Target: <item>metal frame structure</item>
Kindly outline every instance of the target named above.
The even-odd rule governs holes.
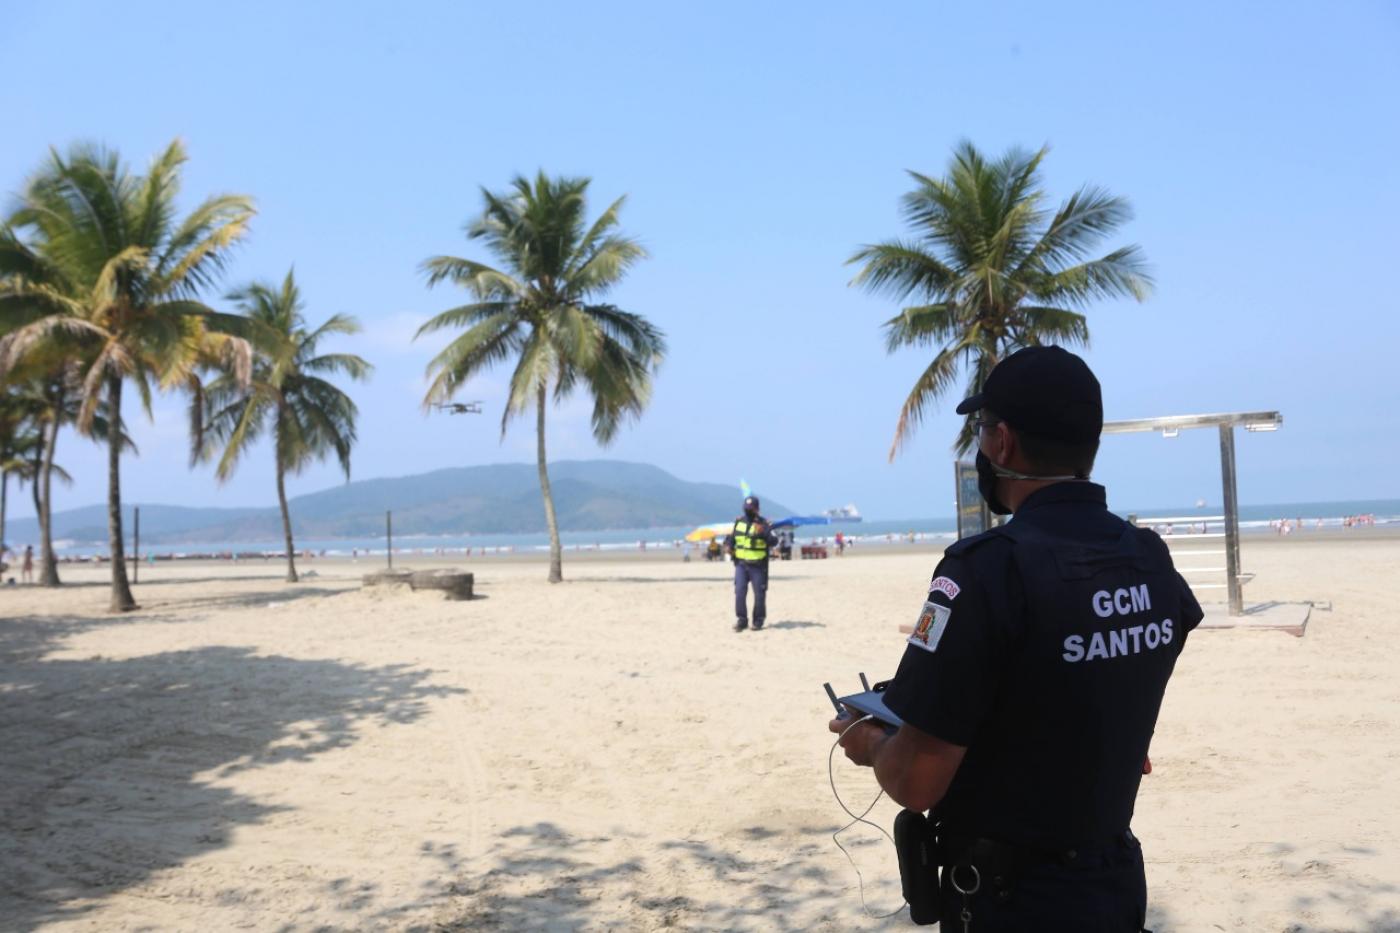
[[[1260,411],[1256,412],[1185,415],[1105,422],[1102,434],[1116,434],[1160,431],[1165,438],[1175,437],[1182,429],[1217,427],[1219,432],[1224,513],[1224,535],[1226,543],[1226,584],[1230,616],[1244,615],[1239,554],[1239,524],[1234,437],[1235,426],[1242,426],[1249,431],[1274,431],[1282,424],[1282,417],[1278,411]]]

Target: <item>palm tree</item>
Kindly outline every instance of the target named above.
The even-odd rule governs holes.
[[[1084,186],[1050,214],[1038,169],[1049,148],[1032,153],[1014,148],[997,161],[990,161],[966,140],[956,147],[945,179],[910,172],[917,186],[903,197],[903,211],[915,237],[862,246],[848,262],[863,264],[852,284],[919,304],[906,307],[884,325],[888,352],[907,346],[939,348],[903,404],[889,455],[891,462],[913,433],[927,406],[955,384],[960,367],[968,372],[967,395],[978,393],[993,365],[1016,349],[1047,343],[1089,344],[1089,331],[1083,311],[1093,300],[1125,296],[1144,301],[1153,286],[1140,248],[1131,244],[1094,259],[1087,258],[1096,245],[1132,217],[1128,202],[1097,187]],[[963,424],[953,449],[960,454],[972,449],[972,414]]]
[[[72,349],[56,339],[49,354],[35,354],[23,365],[11,371],[11,376],[22,375],[25,381],[12,388],[11,401],[22,413],[28,432],[25,436],[26,462],[15,469],[22,481],[30,481],[40,532],[40,585],[57,586],[61,584],[53,542],[52,511],[52,479],[56,476],[66,484],[72,484],[71,476],[54,461],[61,427],[78,423],[82,405],[78,377],[81,368],[74,359],[64,359],[62,353]],[[86,434],[96,441],[106,443],[110,424],[106,402],[99,402]],[[123,450],[135,453],[138,448],[122,426],[120,440]]]
[[[10,387],[8,399],[12,413],[18,414],[26,433],[11,436],[13,441],[7,467],[23,482],[30,481],[40,533],[40,585],[60,586],[51,525],[51,500],[52,478],[55,472],[68,483],[72,481],[54,462],[60,426],[73,419],[73,405],[65,405],[71,385],[69,364],[58,362],[39,365],[47,367],[23,373],[24,382]],[[11,375],[21,374],[16,369]]]
[[[14,476],[20,486],[29,482],[41,538],[40,552],[42,561],[39,585],[58,586],[57,561],[52,543],[52,530],[49,494],[54,476],[70,486],[73,478],[63,467],[54,462],[48,452],[47,434],[41,421],[36,427],[15,437],[7,452],[9,457],[0,459],[0,484],[10,476]],[[0,499],[0,514],[5,503]]]
[[[353,317],[335,314],[313,330],[308,330],[302,312],[304,307],[291,270],[279,288],[265,283],[252,283],[228,295],[244,316],[258,324],[251,377],[245,385],[235,374],[222,374],[203,393],[204,424],[195,444],[195,459],[210,459],[218,449],[223,449],[215,473],[221,482],[231,475],[239,458],[270,425],[274,442],[277,495],[281,512],[288,566],[287,582],[297,582],[292,529],[283,479],[333,452],[349,480],[351,449],[356,439],[357,408],[348,396],[321,376],[341,372],[358,381],[367,378],[373,367],[353,354],[317,352],[320,341],[329,335],[357,333],[360,327]]]
[[[105,404],[112,423],[121,424],[123,387],[131,380],[149,416],[153,384],[163,389],[194,383],[197,367],[216,356],[246,376],[248,363],[247,321],[215,312],[196,299],[223,269],[233,245],[245,235],[253,210],[250,200],[237,195],[208,198],[180,221],[175,208],[185,151],[177,140],[156,157],[145,175],[133,175],[114,153],[89,145],[75,146],[66,157],[54,151],[22,192],[10,233],[0,237],[0,274],[11,281],[0,301],[0,376],[59,336],[80,341],[89,348],[82,360],[79,429],[91,434],[99,407]],[[111,611],[136,609],[128,581],[122,531],[120,481],[121,431],[108,431],[108,518],[112,571]]]
[[[34,452],[39,446],[39,436],[30,423],[30,409],[14,388],[7,385],[0,396],[0,565],[8,548],[6,538],[9,480],[13,475],[21,484],[28,479],[32,470]]]
[[[447,256],[430,257],[422,266],[430,288],[447,279],[466,288],[475,300],[436,315],[419,329],[417,336],[447,328],[466,328],[429,363],[430,386],[423,406],[448,401],[468,379],[511,357],[516,360],[501,424],[502,437],[511,418],[535,407],[538,473],[551,545],[549,581],[562,581],[562,552],[547,468],[545,420],[549,397],[557,403],[581,386],[593,397],[592,430],[600,444],[610,443],[626,419],[639,417],[650,396],[652,379],[665,354],[664,334],[643,317],[597,301],[647,254],[638,242],[616,231],[624,197],[614,202],[590,225],[586,223],[587,178],[549,178],[541,171],[533,182],[518,175],[507,192],[498,195],[483,188],[484,213],[467,227],[467,239],[481,240],[500,263],[500,269],[471,260]]]

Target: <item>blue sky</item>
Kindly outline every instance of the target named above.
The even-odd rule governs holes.
[[[1159,289],[1148,303],[1100,303],[1089,312],[1094,343],[1085,356],[1102,381],[1108,418],[1265,408],[1284,412],[1282,431],[1238,438],[1242,501],[1252,503],[1400,496],[1400,400],[1398,299],[1382,277],[1395,266],[1400,203],[1400,11],[1389,3],[1153,4],[531,4],[527,3],[227,4],[6,4],[0,47],[4,69],[0,191],[15,192],[51,145],[99,139],[139,167],[175,136],[188,144],[187,201],[225,190],[254,195],[261,211],[227,283],[279,277],[294,263],[314,321],[336,311],[358,315],[366,333],[340,343],[378,366],[372,383],[353,392],[362,409],[356,479],[534,457],[531,424],[520,422],[498,441],[504,371],[466,389],[489,413],[481,419],[421,415],[424,365],[442,338],[410,339],[419,322],[462,296],[424,287],[417,263],[438,252],[482,258],[460,229],[479,209],[478,186],[502,188],[517,171],[591,175],[594,209],[627,192],[622,224],[653,253],[610,297],[662,326],[672,345],[647,416],[604,452],[591,441],[583,399],[552,414],[552,457],[610,457],[654,463],[685,478],[750,484],[803,510],[854,501],[875,518],[951,514],[950,443],[958,427],[951,397],[892,466],[885,458],[900,403],[928,358],[915,350],[886,355],[879,327],[895,306],[849,287],[848,257],[859,244],[904,233],[897,208],[910,169],[938,174],[961,137],[989,151],[1051,144],[1045,181],[1056,200],[1090,181],[1131,199],[1137,217],[1111,244],[1138,242],[1153,265]],[[159,398],[153,425],[134,417],[142,457],[123,466],[127,501],[241,505],[274,503],[270,450],[254,452],[227,485],[187,465],[182,399]],[[1106,438],[1096,473],[1122,508],[1219,500],[1219,467],[1213,433]],[[77,481],[56,493],[56,508],[102,501],[105,461],[96,447],[66,434],[58,456]],[[292,494],[340,480],[328,465],[294,479]]]

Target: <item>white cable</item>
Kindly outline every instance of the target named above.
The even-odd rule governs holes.
[[[867,714],[846,727],[839,735],[828,754],[828,767],[829,781],[835,798],[844,812],[853,819],[849,823],[835,831],[832,835],[833,841],[846,857],[857,874],[862,909],[869,918],[879,920],[886,919],[902,912],[907,904],[906,900],[901,899],[901,905],[893,911],[883,914],[872,913],[865,899],[863,875],[850,853],[840,841],[838,836],[858,824],[863,824],[873,827],[894,845],[893,837],[881,826],[864,818],[875,808],[884,793],[882,787],[866,809],[859,816],[851,811],[841,799],[834,783],[834,752],[848,731],[858,725],[875,717]]]

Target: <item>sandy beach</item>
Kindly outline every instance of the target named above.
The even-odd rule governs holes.
[[[774,565],[767,631],[731,633],[729,567],[664,557],[566,562],[567,583],[551,588],[538,561],[477,561],[477,600],[448,603],[435,594],[358,586],[365,563],[312,561],[315,576],[289,587],[277,562],[143,566],[136,614],[108,617],[102,567],[66,567],[66,588],[0,590],[0,928],[22,930],[888,929],[907,927],[905,916],[877,922],[863,915],[855,874],[829,835],[845,822],[828,787],[825,680],[851,690],[858,672],[892,674],[937,554],[923,549]],[[1321,600],[1303,639],[1273,632],[1199,631],[1188,643],[1163,709],[1133,828],[1144,841],[1155,931],[1400,930],[1400,622],[1400,538],[1362,534],[1245,542],[1249,601]],[[843,835],[865,877],[870,909],[885,913],[900,904],[893,851],[874,831],[861,827]],[[876,791],[872,777],[837,756],[836,783],[850,804],[863,808]],[[887,826],[896,809],[885,800],[875,814]]]

